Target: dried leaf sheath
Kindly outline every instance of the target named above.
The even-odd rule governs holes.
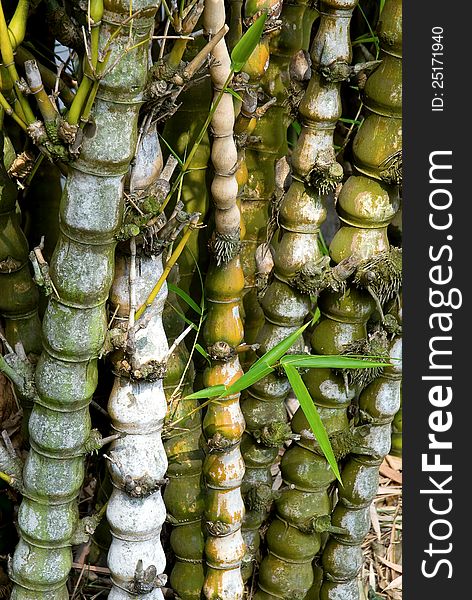
[[[238,356],[234,350],[243,340],[243,328],[239,308],[244,281],[239,255],[240,212],[236,202],[238,186],[235,176],[237,153],[233,138],[234,120],[233,97],[228,93],[224,93],[210,123],[213,136],[211,157],[215,173],[211,188],[215,209],[215,231],[211,246],[213,254],[206,281],[206,296],[208,304],[208,315],[205,323],[203,337],[213,362],[204,375],[204,385],[229,384],[242,375]],[[203,468],[207,492],[205,515],[207,530],[205,550],[207,568],[203,590],[204,596],[209,600],[240,600],[244,592],[240,567],[245,548],[241,533],[244,508],[241,492],[241,485],[244,474],[244,466],[239,444],[244,430],[244,420],[239,404],[239,393],[223,400],[210,403],[203,421],[203,432],[208,446]],[[213,48],[212,57],[215,61],[210,69],[215,99],[230,75],[230,59],[224,38]],[[203,21],[206,32],[213,36],[225,23],[224,0],[206,0]]]
[[[12,595],[13,600],[66,600],[68,594],[65,586],[72,559],[70,541],[77,523],[78,514],[76,500],[84,476],[84,446],[90,434],[88,406],[97,383],[97,357],[103,344],[107,325],[105,305],[113,278],[115,235],[120,227],[123,209],[123,177],[135,152],[137,118],[147,74],[148,46],[146,42],[152,28],[156,6],[151,2],[137,0],[132,7],[140,13],[134,20],[130,39],[128,26],[123,27],[114,40],[110,65],[120,58],[115,67],[101,82],[93,112],[96,128],[95,137],[84,139],[81,156],[71,167],[62,199],[60,212],[61,232],[51,263],[50,274],[60,297],[49,300],[43,324],[44,350],[35,373],[39,399],[33,410],[30,422],[31,449],[24,470],[25,492],[18,519],[21,538],[13,558],[11,576],[15,583]],[[100,36],[102,44],[129,14],[129,4],[123,2],[106,2]],[[125,54],[127,44],[135,47]]]

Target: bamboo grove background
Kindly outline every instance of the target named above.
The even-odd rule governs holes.
[[[402,8],[400,0],[161,0],[2,0],[0,7],[0,401],[0,596],[17,600],[64,600],[71,598],[218,600],[359,600],[364,597],[359,579],[382,464],[387,454],[401,455],[401,268]]]

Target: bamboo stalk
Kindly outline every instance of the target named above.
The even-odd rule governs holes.
[[[200,600],[204,579],[204,541],[202,523],[205,501],[202,477],[202,467],[204,455],[200,445],[202,430],[202,422],[201,411],[196,410],[199,405],[198,400],[183,400],[193,390],[194,371],[190,356],[184,342],[182,340],[169,357],[164,385],[168,406],[166,421],[168,425],[164,441],[164,445],[169,462],[167,473],[168,483],[164,493],[164,497],[169,521],[173,527],[169,542],[175,555],[175,562],[170,575],[170,585],[181,600]],[[164,326],[170,343],[181,334],[182,326],[175,318],[179,305],[175,294],[169,293],[167,310],[164,311]],[[179,422],[175,425],[171,425],[175,421]]]
[[[211,188],[215,209],[215,231],[211,241],[212,259],[206,280],[206,293],[208,312],[204,327],[203,338],[211,358],[211,365],[204,374],[204,385],[230,384],[242,375],[238,355],[233,350],[243,341],[243,328],[239,308],[243,282],[243,274],[239,258],[240,212],[236,202],[238,187],[235,175],[237,160],[237,152],[233,137],[234,123],[233,99],[229,93],[224,93],[214,113],[211,124],[213,137],[211,157],[215,173]],[[207,452],[203,467],[207,493],[205,516],[208,536],[205,545],[206,571],[203,593],[208,600],[240,600],[244,594],[240,568],[245,548],[241,532],[245,508],[240,491],[245,469],[239,444],[244,430],[244,420],[239,404],[239,393],[221,401],[209,403],[203,423],[203,432],[206,440]],[[224,38],[212,50],[213,62],[210,71],[214,92],[214,100],[219,97],[230,75],[230,59]],[[225,23],[225,9],[223,0],[206,0],[203,18],[204,30],[210,35],[216,34]]]
[[[381,321],[392,334],[388,347],[392,363],[360,393],[358,426],[367,426],[367,433],[363,439],[361,447],[353,450],[342,471],[343,487],[338,490],[339,500],[333,513],[333,523],[344,528],[346,532],[334,534],[325,547],[322,558],[324,577],[320,595],[323,600],[332,600],[341,597],[351,600],[357,600],[359,596],[357,577],[362,565],[363,558],[361,545],[370,526],[370,505],[377,492],[379,467],[391,446],[391,423],[400,406],[401,374],[401,339],[394,313],[401,319],[400,310],[384,314],[386,302],[398,295],[401,282],[401,256],[397,248],[389,248],[387,228],[399,208],[398,185],[401,181],[401,161],[399,154],[401,143],[401,50],[402,46],[401,25],[402,6],[400,0],[386,0],[379,25],[379,34],[382,64],[368,79],[364,91],[364,101],[367,111],[367,116],[353,143],[354,165],[359,175],[352,176],[343,187],[338,202],[338,212],[343,225],[331,243],[330,252],[335,263],[353,252],[363,259],[354,277],[354,283],[372,294]]]
[[[350,62],[349,23],[356,0],[349,2],[322,2],[320,24],[311,49],[312,75],[300,105],[302,130],[292,156],[293,181],[281,201],[278,217],[280,233],[273,243],[274,277],[261,301],[266,320],[259,337],[261,354],[292,332],[303,323],[311,307],[310,294],[316,294],[328,283],[329,271],[318,246],[318,230],[326,215],[321,197],[342,174],[342,168],[335,162],[332,136],[335,124],[340,115],[340,84],[327,81],[321,73],[323,68],[335,69],[338,64],[344,65]],[[323,456],[315,456],[303,441],[291,448],[284,456],[281,466],[282,478],[292,490],[284,492],[276,502],[277,519],[271,524],[267,533],[268,552],[260,566],[257,599],[261,600],[274,596],[282,598],[303,598],[313,584],[314,576],[311,563],[320,545],[319,531],[329,526],[330,507],[328,489],[335,477]],[[286,378],[273,376],[250,389],[250,397],[243,407],[249,430],[254,437],[260,436],[262,444],[252,444],[260,456],[265,446],[277,446],[285,439],[290,439],[291,433],[286,421],[284,402],[290,389]],[[345,424],[346,396],[340,393],[340,407],[334,409],[334,421],[326,420],[328,431]],[[270,462],[266,459],[263,463],[266,487],[271,482]],[[303,345],[292,350],[303,353]],[[336,348],[331,352],[322,349],[325,354],[336,353]],[[310,469],[303,470],[304,464],[310,464]],[[298,563],[294,570],[292,560]]]
[[[81,155],[71,166],[61,204],[61,232],[51,263],[50,274],[58,295],[50,298],[43,324],[44,348],[35,374],[39,398],[33,409],[30,424],[31,448],[24,470],[25,493],[18,517],[20,540],[12,560],[11,577],[15,583],[11,597],[15,600],[64,600],[68,597],[66,581],[72,563],[71,540],[78,521],[77,498],[84,476],[84,458],[90,434],[89,404],[97,383],[97,359],[104,341],[107,324],[105,305],[113,278],[115,236],[121,224],[123,209],[123,178],[134,155],[137,136],[137,119],[147,75],[149,45],[143,42],[150,38],[157,6],[150,0],[134,1],[133,8],[139,11],[132,24],[119,28],[119,23],[129,16],[129,5],[124,2],[106,2],[100,37],[102,45],[115,32],[111,65],[119,57],[114,68],[101,81],[93,113],[97,131],[93,138],[84,138]],[[129,44],[135,48],[125,53]]]
[[[0,130],[0,290],[0,315],[5,319],[5,335],[12,349],[20,344],[25,354],[30,356],[35,362],[41,351],[41,325],[38,313],[38,303],[39,297],[37,288],[31,276],[29,264],[28,242],[21,228],[17,207],[17,188],[8,175],[4,165],[4,136]],[[21,387],[17,389],[23,412],[22,430],[24,438],[28,439],[28,423],[33,404],[31,398],[24,394]]]
[[[181,98],[182,103],[177,114],[170,118],[166,123],[163,134],[164,138],[181,157],[185,156],[193,146],[207,116],[211,101],[211,84],[205,79],[182,94]],[[204,222],[210,205],[207,180],[207,168],[210,156],[209,134],[205,134],[189,166],[189,172],[185,175],[180,196],[186,212],[199,212]],[[198,301],[198,297],[201,291],[199,280],[196,276],[196,263],[201,271],[206,272],[208,261],[208,254],[205,249],[208,239],[207,229],[197,229],[192,232],[188,243],[178,261],[181,288]]]
[[[267,97],[272,96],[277,101],[258,119],[253,133],[257,141],[249,142],[245,150],[245,165],[248,172],[247,183],[241,194],[241,207],[244,218],[245,232],[241,252],[245,281],[244,307],[245,311],[245,332],[248,343],[258,341],[258,335],[265,319],[257,297],[262,285],[266,285],[272,259],[265,243],[268,237],[270,205],[283,194],[284,170],[275,168],[277,160],[288,154],[287,128],[290,121],[291,101],[296,75],[290,67],[293,59],[302,48],[307,49],[313,19],[317,13],[313,11],[312,19],[305,19],[306,5],[303,0],[294,4],[284,2],[281,15],[282,29],[270,37],[270,61],[262,85]],[[257,474],[265,473],[264,482],[266,493],[270,487],[269,469],[277,454],[277,442],[273,448],[260,444],[260,440],[250,441],[254,434],[258,435],[271,419],[272,415],[267,414],[268,422],[263,424],[262,418],[249,427],[243,443],[243,454],[247,468],[245,480],[246,504],[247,511],[242,533],[247,545],[243,575],[245,580],[251,575],[260,543],[259,530],[266,517],[270,494],[263,503],[256,502],[252,492],[253,486],[260,483]],[[257,408],[257,402],[253,399],[253,408]],[[244,402],[243,411],[249,410]],[[281,419],[285,420],[282,409]]]
[[[112,539],[108,554],[108,564],[113,584],[109,599],[134,599],[138,593],[143,600],[163,597],[160,588],[166,580],[162,577],[165,565],[165,556],[160,540],[160,533],[165,517],[165,508],[160,490],[167,467],[167,460],[161,437],[166,408],[163,384],[164,367],[168,346],[162,322],[162,314],[168,286],[163,284],[143,319],[139,319],[135,308],[146,302],[155,282],[164,273],[161,254],[148,256],[140,247],[138,254],[136,239],[130,238],[130,253],[118,252],[116,257],[115,276],[110,295],[111,306],[117,308],[115,318],[128,326],[128,343],[125,353],[119,351],[111,357],[115,378],[108,405],[113,432],[121,434],[120,438],[113,442],[110,449],[110,472],[113,488],[108,504],[107,513]],[[130,177],[130,193],[144,197],[148,188],[156,181],[162,168],[162,156],[155,127],[151,127],[141,138]]]

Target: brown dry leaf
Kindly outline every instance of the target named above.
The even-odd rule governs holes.
[[[402,566],[398,564],[392,562],[378,555],[377,554],[377,558],[384,564],[395,571],[399,573],[402,573]]]
[[[397,483],[402,484],[402,474],[397,470],[393,469],[384,461],[381,466],[379,470],[380,474]]]
[[[394,470],[398,471],[402,471],[402,459],[401,457],[397,457],[390,455],[385,456],[385,460],[390,467]]]
[[[385,591],[395,589],[402,589],[402,575],[400,575],[389,583],[389,585],[382,591]]]
[[[380,524],[376,507],[374,502],[373,501],[370,507],[370,515],[372,527],[377,535],[377,538],[380,542],[381,538],[381,531]]]

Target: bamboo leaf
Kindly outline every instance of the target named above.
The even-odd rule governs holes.
[[[370,360],[365,360],[361,358],[355,358],[351,356],[329,355],[305,355],[288,355],[281,358],[280,362],[283,366],[288,365],[292,367],[317,368],[352,369],[360,369],[380,367],[384,367],[389,366],[389,363]]]
[[[231,53],[231,71],[238,73],[244,66],[259,42],[262,35],[265,24],[268,15],[266,11],[251,25],[236,45]]]
[[[196,343],[195,345],[195,349],[210,363],[212,361],[210,361],[208,353],[206,351],[200,344]]]
[[[243,98],[233,89],[229,87],[225,90],[238,100],[242,102],[243,102]]]
[[[249,370],[234,383],[228,387],[223,395],[224,396],[235,394],[249,387],[267,375],[274,371],[273,367],[261,363],[257,365],[255,363]]]
[[[202,315],[202,310],[190,296],[183,290],[168,281],[167,285],[169,290],[173,292],[177,295],[189,306],[200,316]]]
[[[221,396],[222,394],[226,392],[226,386],[221,384],[202,389],[185,397],[185,400],[194,399],[200,399],[213,398]]]
[[[296,369],[288,363],[283,365],[289,381],[317,441],[337,479],[342,483],[338,466],[326,430],[322,421],[308,391],[300,375]]]
[[[306,323],[301,327],[279,343],[261,357],[252,365],[251,369],[254,369],[258,365],[263,364],[267,366],[272,366],[289,350],[298,338],[308,326],[311,323]]]
[[[171,153],[178,162],[181,167],[183,167],[184,163],[182,160],[178,155],[173,149],[170,145],[164,138],[160,133],[159,136],[165,144]]]

